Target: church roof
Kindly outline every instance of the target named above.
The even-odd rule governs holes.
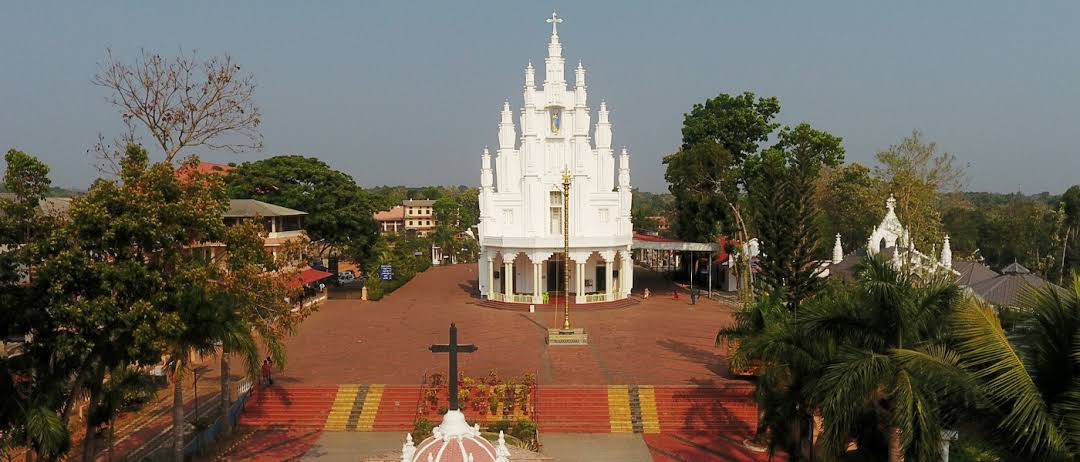
[[[952,265],[953,269],[960,273],[957,283],[964,285],[969,286],[1000,276],[999,274],[984,264],[978,262],[968,261],[954,261]]]

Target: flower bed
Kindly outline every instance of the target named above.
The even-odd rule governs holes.
[[[484,421],[515,420],[532,420],[535,399],[536,381],[535,375],[529,374],[503,379],[494,371],[490,371],[485,377],[470,377],[459,373],[458,382],[458,401],[468,419]],[[434,374],[426,378],[421,404],[418,410],[418,417],[427,417],[433,420],[446,411],[449,404],[448,394],[449,386],[443,374]]]

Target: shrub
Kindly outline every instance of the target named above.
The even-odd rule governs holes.
[[[424,417],[420,417],[415,420],[413,429],[411,433],[413,440],[418,443],[429,437],[433,434],[434,423]]]

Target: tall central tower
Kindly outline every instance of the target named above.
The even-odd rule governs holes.
[[[510,101],[503,102],[498,130],[498,147],[494,155],[485,147],[481,157],[480,222],[480,243],[483,251],[480,276],[481,293],[487,298],[506,302],[541,303],[556,296],[570,296],[578,303],[610,301],[628,296],[633,281],[629,250],[632,241],[629,157],[625,147],[619,156],[617,169],[607,105],[601,101],[594,125],[588,102],[585,67],[579,62],[574,71],[574,85],[570,89],[565,78],[565,60],[557,27],[564,20],[553,13],[546,21],[551,25],[542,86],[538,88],[532,62],[525,67],[523,97],[516,127]],[[563,214],[562,173],[569,170],[572,184]],[[570,253],[563,254],[563,216],[569,216]],[[572,283],[566,290],[552,278],[569,271]]]

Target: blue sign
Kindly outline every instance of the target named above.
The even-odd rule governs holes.
[[[379,268],[380,280],[391,280],[393,276],[393,271],[391,265],[381,265]]]

